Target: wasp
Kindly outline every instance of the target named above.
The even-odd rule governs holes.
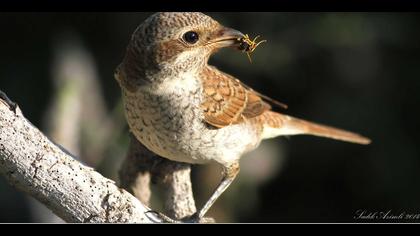
[[[256,41],[260,36],[261,35],[256,36],[253,40],[250,39],[248,34],[246,34],[242,37],[237,39],[240,43],[238,47],[239,50],[243,52],[247,53],[248,58],[251,64],[252,62],[252,60],[250,54],[262,43],[268,41],[266,40],[262,40],[257,43]]]

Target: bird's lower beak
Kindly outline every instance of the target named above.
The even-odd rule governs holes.
[[[239,46],[240,42],[240,38],[244,37],[244,34],[239,31],[230,28],[224,27],[223,28],[216,32],[212,37],[208,44],[209,44],[218,48],[228,47]]]

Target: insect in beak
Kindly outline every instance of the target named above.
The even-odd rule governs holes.
[[[261,35],[256,36],[253,40],[250,39],[248,34],[246,34],[242,37],[237,39],[238,42],[239,40],[239,44],[238,49],[243,52],[247,53],[248,58],[251,64],[252,62],[252,60],[250,55],[261,43],[266,42],[268,41],[266,40],[262,40],[257,43],[256,41],[260,36]]]

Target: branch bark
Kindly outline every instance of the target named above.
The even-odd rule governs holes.
[[[165,159],[159,166],[158,171],[165,177],[160,179],[164,187],[165,191],[165,210],[169,216],[175,219],[181,219],[186,218],[192,215],[196,212],[196,208],[192,189],[191,178],[190,180],[191,165],[184,163],[170,161]]]
[[[126,191],[116,186],[114,182],[104,177],[97,172],[74,159],[70,153],[54,143],[45,136],[25,118],[18,106],[15,113],[11,110],[4,100],[0,99],[0,172],[8,181],[11,185],[29,194],[44,204],[57,215],[67,222],[116,222],[149,223],[153,222],[145,212],[151,210]]]
[[[132,136],[131,137],[129,151],[119,173],[122,187],[132,193],[145,204],[149,206],[149,202],[151,194],[150,187],[150,182],[163,186],[165,198],[165,213],[170,217],[174,219],[182,219],[190,216],[196,212],[196,208],[191,184],[190,173],[190,165],[184,163],[174,162],[163,158],[151,152]]]
[[[150,169],[154,166],[155,160],[155,155],[149,151],[140,143],[132,136],[130,136],[130,142],[128,152],[126,158],[123,163],[119,172],[120,186],[130,192],[144,204],[150,207],[150,201],[151,193],[150,186],[151,176]]]

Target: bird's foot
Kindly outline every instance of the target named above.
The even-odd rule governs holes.
[[[16,113],[17,104],[10,99],[1,89],[0,91],[0,99],[2,99],[9,107],[9,109],[15,113]]]
[[[198,213],[197,212],[192,215],[184,218],[182,220],[183,223],[215,223],[215,220],[212,218],[207,217],[203,217],[199,218],[198,215]]]
[[[152,221],[156,223],[183,223],[182,221],[176,220],[173,219],[169,217],[162,213],[161,213],[157,211],[151,210],[146,212],[145,211],[145,215]]]
[[[194,214],[190,216],[184,218],[180,220],[176,220],[169,217],[162,213],[156,211],[150,210],[152,211],[147,211],[146,214],[151,220],[157,223],[215,223],[215,221],[213,218],[209,218],[205,217],[199,218],[197,213]]]

